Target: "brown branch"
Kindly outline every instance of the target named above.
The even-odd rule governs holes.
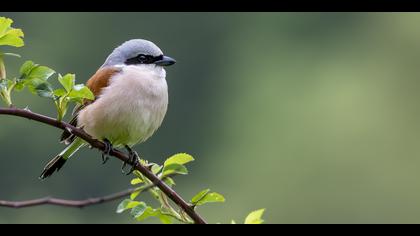
[[[103,151],[105,148],[105,144],[102,142],[93,138],[82,130],[71,125],[65,122],[61,122],[53,118],[32,112],[26,109],[12,108],[0,108],[0,114],[7,115],[17,116],[26,118],[46,124],[63,130],[66,130],[79,137],[83,139],[87,142],[93,147]],[[205,220],[177,193],[163,181],[154,174],[146,167],[140,164],[135,165],[135,169],[139,171],[163,192],[190,217],[197,224],[206,224]],[[125,162],[129,162],[129,157],[124,153],[117,150],[111,150],[110,155],[119,159]]]
[[[152,184],[135,188],[131,188],[120,192],[115,193],[101,197],[94,198],[90,198],[83,200],[70,200],[55,198],[47,197],[36,199],[24,201],[8,201],[0,200],[0,207],[18,208],[22,208],[35,206],[42,205],[54,205],[66,207],[79,208],[83,208],[89,206],[95,205],[112,201],[128,196],[137,191],[141,191],[144,192],[156,186]],[[161,180],[163,180],[168,177],[166,177]]]
[[[111,201],[127,196],[136,191],[136,188],[132,188],[127,190],[116,193],[101,197],[85,199],[86,200],[70,200],[62,199],[47,197],[43,198],[24,201],[6,201],[0,200],[0,206],[4,207],[15,208],[22,208],[35,206],[42,205],[54,205],[68,207],[78,208],[82,208]]]

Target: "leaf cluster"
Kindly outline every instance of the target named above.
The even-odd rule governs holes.
[[[135,170],[134,174],[136,177],[131,180],[131,185],[137,186],[136,191],[132,193],[128,199],[124,199],[118,206],[116,212],[121,213],[128,211],[131,217],[138,221],[143,221],[152,217],[159,219],[162,223],[167,224],[176,222],[189,223],[194,223],[181,209],[177,209],[169,203],[168,199],[160,189],[156,187],[149,188],[153,184],[139,172]],[[167,184],[172,187],[176,184],[172,176],[177,175],[188,175],[188,170],[185,165],[195,160],[192,156],[186,153],[178,153],[168,158],[162,166],[155,163],[149,163],[145,160],[140,160],[141,164],[149,167],[151,171]],[[190,199],[190,206],[194,208],[210,203],[225,202],[225,197],[219,193],[213,192],[209,189],[206,189],[199,192]],[[264,212],[264,208],[250,213],[246,218],[244,224],[259,224],[263,223],[262,216]],[[144,190],[147,190],[159,203],[157,207],[152,206],[139,199]]]

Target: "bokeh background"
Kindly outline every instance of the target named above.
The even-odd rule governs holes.
[[[49,66],[61,73],[77,73],[77,82],[85,82],[103,62],[114,47],[131,38],[144,38],[154,41],[167,54],[177,59],[178,63],[167,69],[170,98],[170,105],[163,125],[153,137],[135,148],[147,159],[159,163],[174,153],[187,152],[197,159],[189,166],[190,175],[177,177],[176,190],[187,199],[206,187],[224,194],[227,203],[202,206],[198,211],[210,222],[228,223],[232,218],[241,223],[249,211],[261,208],[267,209],[264,217],[267,223],[420,223],[420,26],[420,14],[412,13],[107,13],[0,13],[15,20],[14,26],[24,29],[26,46],[18,49],[2,47],[2,51],[18,52],[23,58],[7,58],[8,74],[15,75],[20,65],[27,59]],[[47,196],[77,199],[99,196],[128,188],[130,178],[119,173],[120,163],[114,159],[102,167],[98,151],[85,149],[72,159],[60,173],[41,183],[37,178],[45,163],[65,146],[58,143],[59,130],[23,119],[1,116],[0,121],[0,200],[23,200]],[[18,210],[0,208],[0,223],[136,223],[127,214],[115,214],[117,201],[81,210],[50,206],[42,206]],[[55,116],[55,108],[48,100],[34,97],[25,91],[14,96],[16,105],[49,115]]]

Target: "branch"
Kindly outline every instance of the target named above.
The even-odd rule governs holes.
[[[119,199],[129,195],[137,190],[137,188],[133,188],[127,190],[116,193],[101,197],[95,198],[91,198],[83,200],[69,200],[47,197],[43,198],[24,201],[6,201],[0,200],[0,206],[4,207],[15,208],[22,208],[35,206],[42,205],[56,205],[60,206],[78,208],[82,208],[111,201]]]
[[[152,184],[151,185],[147,185],[139,187],[129,189],[101,197],[85,199],[86,200],[68,200],[56,198],[47,197],[36,199],[24,201],[8,201],[0,200],[0,207],[18,208],[22,208],[43,205],[54,205],[67,207],[78,208],[83,208],[89,206],[100,204],[115,200],[128,196],[137,191],[141,191],[144,192],[156,186]],[[167,179],[166,177],[161,180]]]
[[[104,143],[98,140],[94,139],[89,135],[81,129],[75,127],[65,122],[59,121],[53,118],[32,112],[26,109],[22,109],[16,108],[10,107],[12,108],[0,108],[0,115],[7,115],[23,117],[49,125],[63,130],[66,130],[88,142],[91,146],[100,150],[104,151],[105,147]],[[140,164],[135,165],[135,169],[139,171],[163,192],[190,217],[197,224],[206,224],[205,220],[177,193],[163,181],[149,170],[148,168]],[[125,162],[129,162],[129,157],[124,153],[120,151],[116,150],[111,150],[110,155],[121,160]]]

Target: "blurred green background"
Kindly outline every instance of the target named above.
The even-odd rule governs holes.
[[[103,62],[114,47],[131,38],[144,38],[154,41],[165,53],[177,59],[178,63],[166,70],[171,102],[163,125],[153,137],[135,148],[147,159],[158,163],[176,152],[188,152],[197,159],[189,166],[190,175],[177,177],[176,190],[187,199],[206,187],[224,194],[227,203],[202,206],[198,211],[210,222],[228,223],[232,218],[241,223],[249,211],[266,207],[266,223],[420,223],[420,26],[420,14],[414,13],[107,13],[0,13],[15,20],[14,26],[24,30],[26,46],[18,49],[13,48],[1,49],[23,55],[23,59],[7,58],[8,75],[16,74],[19,65],[28,59],[51,67],[61,73],[77,73],[77,82],[85,82]],[[0,200],[22,200],[48,196],[76,199],[99,196],[128,188],[130,178],[119,173],[120,163],[114,159],[102,167],[99,151],[86,149],[73,158],[60,173],[41,183],[37,178],[46,162],[65,147],[58,143],[59,130],[20,118],[0,116]],[[18,210],[0,208],[0,223],[135,223],[128,215],[115,213],[118,201],[81,210],[50,206],[42,206]],[[33,97],[26,91],[15,95],[15,105],[48,115],[55,116],[54,106],[46,99]]]

